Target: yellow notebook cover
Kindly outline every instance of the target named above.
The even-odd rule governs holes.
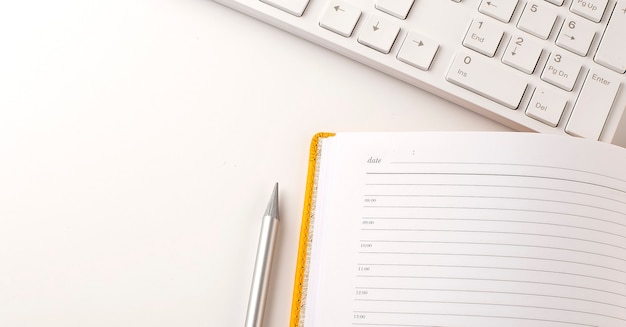
[[[313,138],[311,142],[310,149],[304,205],[300,232],[298,254],[296,265],[290,324],[291,327],[298,327],[300,323],[303,300],[306,290],[305,279],[307,270],[307,261],[309,245],[310,229],[311,217],[314,204],[314,194],[316,182],[316,174],[318,165],[319,145],[321,139],[331,137],[335,135],[334,133],[318,133]]]

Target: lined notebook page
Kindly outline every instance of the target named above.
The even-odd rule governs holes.
[[[626,326],[626,149],[566,137],[516,133],[462,133],[356,134],[346,133],[324,140],[309,274],[304,326],[403,326],[469,327],[474,326],[540,327]]]

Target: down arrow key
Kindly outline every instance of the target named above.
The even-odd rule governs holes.
[[[389,53],[400,31],[400,26],[393,21],[381,18],[376,15],[371,15],[365,25],[373,28],[364,28],[358,38],[358,42],[380,52],[385,54]]]

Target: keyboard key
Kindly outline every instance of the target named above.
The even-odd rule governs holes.
[[[496,22],[480,19],[474,19],[469,28],[463,41],[463,45],[469,48],[479,52],[489,57],[493,57],[500,43],[504,33],[504,31]]]
[[[525,80],[507,70],[505,66],[493,64],[485,58],[477,54],[461,53],[457,54],[446,76],[446,80],[452,83],[483,96],[512,109],[518,108],[527,87],[527,84]]]
[[[386,54],[390,52],[392,46],[395,41],[400,30],[400,27],[392,22],[381,18],[375,15],[371,15],[365,24],[357,42],[370,47],[378,51]]]
[[[343,1],[333,0],[329,4],[319,23],[320,26],[345,37],[350,37],[361,15],[361,12],[358,8]]]
[[[545,0],[557,6],[562,6],[564,2],[564,0]]]
[[[551,54],[542,74],[541,79],[567,91],[572,91],[580,73],[582,66],[568,54],[560,51],[556,51]]]
[[[516,7],[518,3],[518,0],[483,0],[478,10],[482,13],[492,17],[508,24]]]
[[[626,31],[626,0],[620,0],[617,4],[608,24],[595,57],[595,61],[600,64],[619,73],[625,74],[626,70],[626,51],[624,48],[624,31]]]
[[[420,34],[411,31],[406,37],[397,56],[399,60],[413,66],[423,70],[428,70],[439,48],[439,44],[432,40]]]
[[[594,22],[600,22],[601,19],[608,3],[608,0],[573,0],[570,7],[570,11],[590,20]]]
[[[567,19],[564,23],[556,41],[556,44],[563,48],[573,52],[581,56],[586,56],[588,52],[595,35],[595,26],[592,26],[593,24],[581,19]]]
[[[603,128],[616,96],[621,86],[614,73],[599,67],[590,71],[586,79],[581,92],[578,98],[566,127],[565,131],[570,134],[595,140],[598,140]]]
[[[270,5],[298,17],[302,16],[303,13],[309,2],[309,0],[259,0],[262,2]]]
[[[543,39],[548,39],[558,16],[553,7],[549,4],[545,2],[538,3],[534,2],[528,2],[525,7],[517,26],[521,30]]]
[[[414,0],[377,0],[375,5],[376,9],[380,10],[386,13],[401,19],[406,19],[407,16],[413,4]]]
[[[516,35],[511,38],[502,59],[504,63],[528,74],[532,74],[536,67],[539,59],[543,51],[541,45],[535,42],[532,37],[527,37],[527,35],[521,34],[520,35]]]
[[[527,115],[548,125],[554,127],[558,125],[566,105],[567,105],[567,100],[563,97],[553,92],[551,92],[543,88],[537,88],[534,93],[528,105],[526,112]]]

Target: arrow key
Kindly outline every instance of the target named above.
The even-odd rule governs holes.
[[[582,19],[566,19],[562,27],[556,42],[557,45],[581,56],[586,56],[589,50],[591,44],[595,36],[595,28],[594,24]]]
[[[510,21],[514,11],[518,4],[518,0],[483,0],[479,8],[480,12],[487,15],[506,23]]]
[[[428,70],[435,56],[439,46],[436,42],[418,33],[410,32],[405,38],[403,43],[397,56],[397,59],[408,64],[423,70]]]
[[[358,39],[358,42],[385,54],[389,53],[399,33],[400,29],[399,25],[385,19],[380,18],[376,15],[372,15],[363,27]]]
[[[406,19],[407,16],[413,4],[414,0],[377,0],[375,7],[377,9],[387,13],[398,18],[402,19]]]
[[[343,1],[335,0],[329,2],[329,5],[321,18],[319,24],[322,27],[345,37],[350,37],[361,15],[360,9]]]
[[[503,54],[502,62],[523,72],[529,74],[533,73],[543,50],[541,44],[536,43],[532,37],[525,34],[519,34],[513,36],[510,40],[504,55]]]

